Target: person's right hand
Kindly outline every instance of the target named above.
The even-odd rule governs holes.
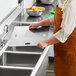
[[[30,24],[29,29],[34,29],[38,27],[40,25],[39,22],[32,22],[34,23]]]

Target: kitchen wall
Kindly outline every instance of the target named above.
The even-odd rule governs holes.
[[[4,18],[14,9],[18,6],[18,0],[0,0],[0,23],[3,19]]]
[[[37,1],[35,0],[24,0],[24,7],[25,9],[30,7]],[[26,13],[26,10],[25,11]]]

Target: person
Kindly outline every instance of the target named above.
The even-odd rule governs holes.
[[[35,22],[30,25],[29,28],[30,29],[34,29],[38,27],[39,26],[50,26],[54,25],[54,35],[50,38],[48,40],[42,41],[37,44],[38,47],[43,48],[48,47],[46,46],[54,44],[54,67],[55,75],[58,76],[76,76],[76,0],[58,0],[58,6],[57,4],[54,16],[50,17],[50,18],[43,20],[39,22]]]

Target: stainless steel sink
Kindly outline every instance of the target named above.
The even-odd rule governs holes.
[[[0,76],[30,76],[30,75],[32,71],[33,70],[24,70],[14,69],[10,69],[0,68]]]
[[[15,51],[28,52],[43,52],[43,49],[41,49],[35,46],[23,46],[19,47],[21,46],[17,47],[9,47],[11,46],[7,47],[6,51]]]
[[[23,54],[15,53],[11,52],[13,53],[4,53],[2,56],[2,60],[0,60],[0,65],[7,66],[12,66],[25,67],[35,67],[35,66],[37,62],[40,57],[40,55],[28,54]]]
[[[45,48],[46,49],[41,49],[37,47],[36,48],[36,44],[40,41],[48,39],[48,34],[49,28],[47,27],[46,29],[45,27],[36,29],[34,30],[28,30],[28,29],[27,25],[26,27],[22,26],[24,27],[19,26],[21,27],[15,27],[15,29],[13,33],[12,37],[6,44],[3,48],[0,53],[0,75],[3,76],[45,76],[45,71],[48,65],[48,51],[49,47]]]
[[[48,48],[46,48],[43,52],[42,54],[32,54],[34,53],[30,54],[25,52],[9,51],[5,51],[2,55],[1,57],[0,55],[0,75],[3,76],[45,76],[45,71],[48,65]]]

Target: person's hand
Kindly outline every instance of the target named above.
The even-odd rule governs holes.
[[[37,44],[38,47],[42,49],[43,49],[48,46],[48,44],[46,40],[44,41],[42,41]]]
[[[39,22],[32,22],[34,23],[30,24],[29,29],[34,29],[38,27],[39,26]]]

